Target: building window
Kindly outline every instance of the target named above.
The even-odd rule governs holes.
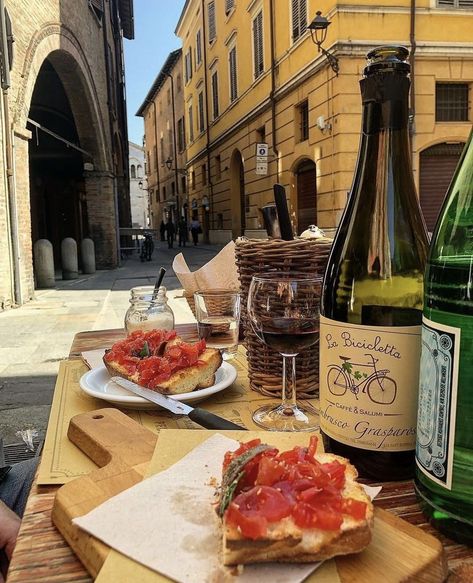
[[[181,191],[184,195],[187,191],[186,177],[182,175],[181,179]]]
[[[305,32],[307,29],[307,0],[292,0],[291,6],[292,34],[292,38],[293,42],[297,41]]]
[[[304,141],[308,139],[309,135],[309,111],[308,100],[306,100],[297,107],[297,117],[299,125],[299,141]]]
[[[471,9],[473,5],[472,0],[437,0],[437,7],[444,8],[454,8],[467,9]]]
[[[223,217],[223,213],[217,213],[217,229],[223,230],[224,226]]]
[[[218,73],[216,70],[212,75],[212,95],[213,115],[213,119],[217,118],[219,114],[219,106],[218,83]]]
[[[154,165],[154,169],[157,170],[158,166],[158,155],[157,146],[155,145],[154,144],[153,149]]]
[[[262,126],[256,130],[256,142],[259,143],[266,143],[266,137],[265,126]]]
[[[178,148],[179,152],[185,151],[184,150],[186,145],[185,142],[185,122],[184,117],[182,117],[178,120],[177,124],[178,144]]]
[[[234,3],[235,4],[234,0],[225,0],[225,14],[227,15],[231,12],[234,7]]]
[[[468,121],[468,116],[469,85],[466,83],[436,83],[436,121],[444,121],[448,122],[461,121]]]
[[[161,164],[164,164],[165,162],[165,158],[164,143],[164,139],[161,135],[160,142],[160,154]]]
[[[169,152],[168,156],[171,158],[173,158],[173,134],[171,129],[168,129],[168,140]]]
[[[195,188],[195,173],[194,169],[191,173],[191,189],[194,190]]]
[[[141,165],[138,165],[137,168],[137,178],[142,178],[143,176],[142,170],[143,170]]]
[[[136,177],[136,168],[134,164],[132,164],[130,170],[130,175],[132,179],[135,179]]]
[[[176,80],[176,86],[177,92],[180,92],[182,88],[182,81],[181,76],[182,75],[178,74]]]
[[[263,13],[261,9],[254,18],[252,22],[253,32],[253,48],[254,70],[254,75],[255,79],[259,77],[263,72],[264,70],[263,45]]]
[[[198,106],[199,132],[201,133],[203,132],[205,128],[204,107],[204,97],[203,92],[200,92],[198,96]]]
[[[201,64],[202,60],[202,34],[200,29],[199,29],[196,34],[196,67]]]
[[[184,62],[185,68],[185,83],[187,84],[190,80],[192,77],[192,50],[193,49],[189,48],[185,56],[185,64]]]
[[[193,108],[191,103],[188,108],[189,131],[189,141],[193,143],[194,138],[194,134],[193,115]]]
[[[229,51],[229,68],[230,90],[230,101],[232,102],[237,99],[238,94],[237,87],[237,64],[236,45]]]
[[[222,156],[219,155],[215,156],[215,176],[217,181],[219,181],[221,178],[221,157]]]
[[[172,195],[175,195],[175,191],[176,191],[175,187],[175,183],[174,180],[171,184],[171,191]]]
[[[215,7],[215,3],[216,2],[212,1],[208,3],[208,23],[209,39],[209,43],[212,43],[216,37],[216,22]]]
[[[166,188],[164,185],[162,189],[163,197],[163,201],[167,200],[166,199]]]

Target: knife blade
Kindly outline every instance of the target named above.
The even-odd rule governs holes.
[[[229,430],[245,430],[247,429],[201,408],[194,408],[182,402],[178,401],[160,393],[153,391],[121,377],[114,376],[110,379],[120,386],[133,393],[147,400],[157,404],[177,415],[186,415],[194,422],[208,429]]]
[[[273,185],[274,196],[277,212],[281,237],[284,240],[293,240],[294,236],[292,228],[285,189],[281,184],[277,183]]]

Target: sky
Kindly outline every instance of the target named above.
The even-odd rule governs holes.
[[[126,85],[128,116],[128,126],[129,140],[141,145],[144,132],[143,118],[134,116],[144,100],[154,80],[158,74],[169,53],[181,46],[181,41],[174,33],[178,20],[186,0],[134,0],[134,14],[135,40],[124,40]]]

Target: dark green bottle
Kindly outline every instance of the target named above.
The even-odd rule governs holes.
[[[433,235],[425,278],[424,309],[416,455],[416,489],[421,505],[433,524],[453,538],[473,545],[473,144],[472,133],[463,153],[449,189]]]
[[[375,49],[368,54],[369,61],[360,84],[363,104],[362,132],[358,159],[348,204],[339,226],[326,270],[321,307],[320,349],[320,426],[327,449],[350,459],[361,474],[379,480],[413,478],[415,466],[414,459],[424,273],[428,247],[426,231],[413,180],[408,128],[409,66],[407,62],[408,52],[404,47],[385,46]]]

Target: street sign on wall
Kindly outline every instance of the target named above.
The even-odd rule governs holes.
[[[267,143],[256,143],[256,164],[255,173],[258,175],[266,175],[268,172],[268,154],[269,148]]]

